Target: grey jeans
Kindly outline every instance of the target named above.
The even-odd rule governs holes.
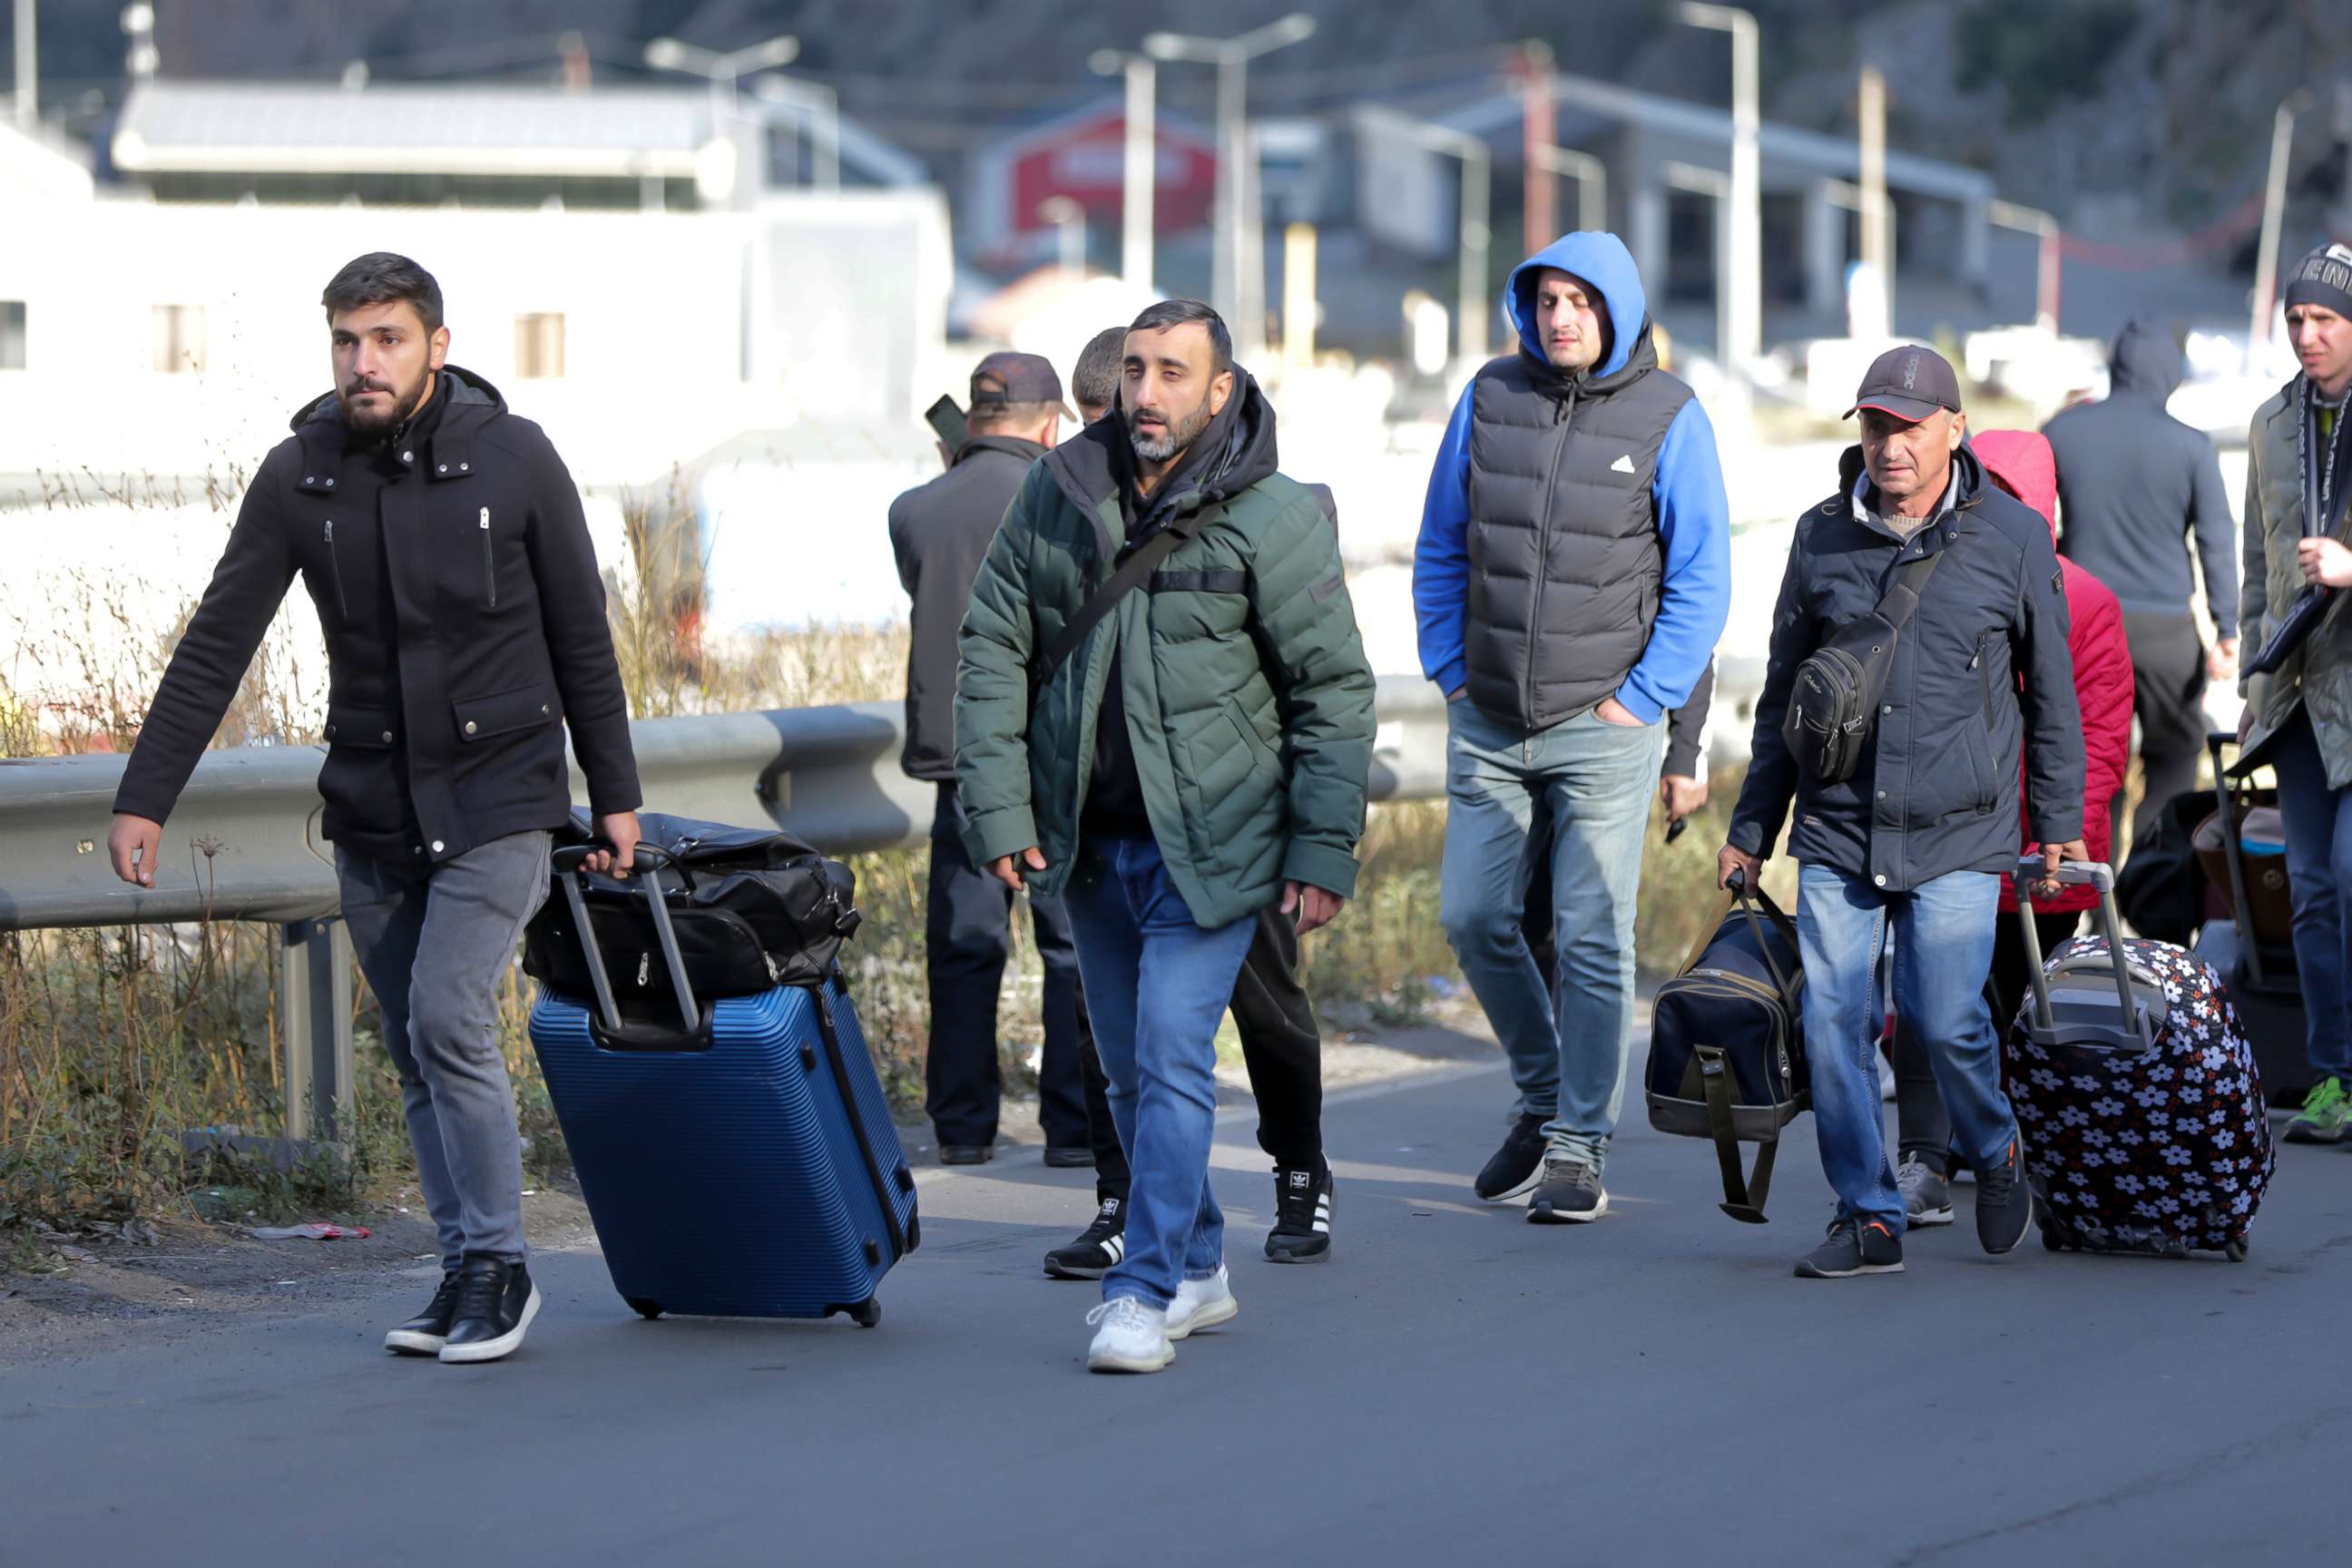
[[[382,1008],[384,1043],[397,1068],[424,1199],[435,1225],[445,1269],[455,1270],[466,1254],[517,1260],[522,1258],[520,1148],[512,1090],[495,1034],[496,992],[527,922],[548,896],[551,836],[542,830],[506,836],[438,865],[412,867],[336,850],[342,910],[360,965]]]

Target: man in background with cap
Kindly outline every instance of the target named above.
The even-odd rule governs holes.
[[[2014,867],[2021,847],[2017,794],[2021,753],[2029,818],[2047,868],[2082,858],[2084,753],[2069,653],[2064,589],[2047,522],[1993,482],[1967,447],[1957,375],[1933,350],[1905,345],[1878,358],[1857,395],[1862,441],[1843,457],[1838,491],[1799,519],[1773,620],[1765,686],[1756,709],[1751,763],[1719,861],[1719,879],[1755,881],[1794,799],[1799,819],[1788,848],[1801,864],[1797,922],[1805,979],[1803,1020],[1821,1160],[1839,1202],[1826,1241],[1795,1266],[1799,1277],[1830,1279],[1902,1270],[1906,1206],[1886,1153],[1876,1066],[1882,1024],[1877,961],[1890,923],[1895,1005],[1929,1054],[1958,1146],[1978,1169],[1976,1226],[1985,1251],[2006,1254],[2026,1236],[2031,1212],[2015,1118],[2000,1082],[1997,1031],[1983,991],[1992,955],[2002,872]],[[1851,777],[1833,783],[1803,773],[1782,733],[1800,666],[1840,630],[1874,612],[1900,575],[1911,578],[1918,606],[1900,630],[1871,731]],[[1905,567],[1932,560],[1927,581]]]
[[[2246,761],[2260,757],[2276,768],[2294,917],[2293,940],[2306,1021],[2307,1057],[2318,1077],[2284,1136],[2296,1142],[2339,1143],[2352,1128],[2352,943],[2344,910],[2344,889],[2352,884],[2352,634],[2337,606],[2271,673],[2242,680]],[[2297,265],[2283,289],[2286,323],[2301,367],[2296,377],[2256,411],[2250,428],[2240,616],[2250,647],[2259,650],[2297,601],[2315,586],[2340,593],[2352,585],[2352,552],[2344,544],[2347,499],[2352,500],[2352,435],[2345,429],[2352,380],[2352,247],[2336,245],[2313,251]]]
[[[1030,466],[1055,445],[1065,406],[1059,375],[1043,356],[1008,352],[988,355],[972,373],[966,438],[941,476],[897,498],[889,511],[889,533],[902,584],[912,601],[902,770],[910,777],[937,784],[927,903],[926,961],[930,1008],[926,1105],[945,1164],[987,1162],[996,1138],[1001,1094],[997,1022],[999,989],[1008,959],[1013,891],[975,866],[964,848],[965,815],[955,781],[953,721],[959,628],[987,549]],[[1080,1026],[1076,952],[1059,900],[1030,897],[1036,943],[1043,962],[1045,1046],[1039,1078],[1040,1118],[1049,1165],[1092,1164],[1078,1041]]]

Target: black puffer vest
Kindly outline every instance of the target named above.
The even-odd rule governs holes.
[[[1564,378],[1524,352],[1489,362],[1474,381],[1470,461],[1468,546],[1471,567],[1465,645],[1469,697],[1485,712],[1534,732],[1574,717],[1615,693],[1645,648],[1660,596],[1664,557],[1652,493],[1659,453],[1675,417],[1693,395],[1687,385],[1660,369],[1646,322],[1624,367],[1601,378]]]

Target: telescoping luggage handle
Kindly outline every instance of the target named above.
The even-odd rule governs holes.
[[[2210,731],[2206,740],[2216,780],[2217,808],[2222,830],[2223,855],[2231,897],[2233,922],[2239,934],[2240,961],[2245,967],[2245,978],[2257,988],[2265,984],[2260,944],[2256,937],[2247,887],[2235,793],[2221,760],[2224,748],[2236,742],[2236,736],[2227,731]]]
[[[2021,856],[2013,877],[2018,894],[2019,916],[2025,947],[2037,1024],[2045,1030],[2055,1027],[2044,969],[2044,958],[2032,914],[2032,886],[2040,880],[2055,880],[2063,885],[2093,886],[2101,896],[2097,912],[2102,934],[2108,944],[2109,964],[2125,1017],[2145,1035],[2145,1025],[2133,990],[2115,893],[2116,880],[2112,867],[2101,862],[2063,862],[2054,873],[2046,871],[2040,856]]]
[[[559,877],[585,958],[601,1017],[607,1033],[618,1036],[625,1028],[584,900],[579,874],[588,856],[610,850],[611,846],[599,843],[559,848],[551,858],[551,870]],[[655,876],[641,879],[651,908],[653,921],[686,1031],[698,1032],[702,1022],[667,903]],[[676,866],[675,858],[664,849],[641,842],[635,850],[635,864],[649,870]]]

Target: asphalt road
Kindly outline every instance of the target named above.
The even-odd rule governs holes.
[[[1506,1079],[1486,1066],[1336,1099],[1326,1121],[1339,1175],[1339,1249],[1323,1267],[1278,1268],[1257,1255],[1272,1191],[1244,1118],[1223,1122],[1216,1181],[1231,1215],[1238,1320],[1186,1343],[1163,1375],[1093,1378],[1081,1366],[1093,1287],[1043,1279],[1038,1256],[1087,1217],[1086,1173],[1045,1173],[1029,1150],[979,1173],[925,1173],[923,1247],[886,1281],[882,1326],[635,1320],[614,1296],[593,1253],[541,1257],[548,1304],[525,1351],[500,1367],[452,1368],[382,1354],[381,1328],[430,1289],[423,1274],[387,1300],[0,1375],[0,1563],[1457,1563],[1519,1553],[1542,1563],[2255,1563],[2336,1550],[2352,1409],[2342,1394],[2341,1325],[2352,1290],[2352,1151],[2290,1149],[2244,1265],[1980,1253],[1962,1223],[1912,1238],[1906,1276],[1812,1283],[1789,1275],[1828,1211],[1804,1121],[1782,1160],[1769,1227],[1739,1226],[1716,1212],[1710,1151],[1629,1126],[1608,1172],[1614,1211],[1591,1227],[1538,1227],[1470,1198],[1465,1181],[1499,1135]]]

